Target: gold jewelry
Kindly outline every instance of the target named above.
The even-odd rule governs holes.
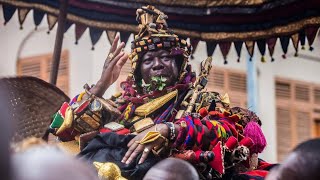
[[[136,115],[144,117],[145,116],[147,116],[155,111],[171,100],[173,98],[178,95],[178,89],[167,94],[157,98],[136,108],[135,113]]]
[[[147,153],[150,151],[148,148],[144,148],[144,152]]]
[[[154,123],[152,119],[148,117],[149,118],[145,118],[134,123],[133,126],[136,132],[138,132],[138,133],[143,131],[144,130],[153,126],[154,124]]]
[[[168,138],[166,138],[159,133],[161,132],[155,131],[149,131],[143,138],[139,143],[140,144],[147,144],[155,141],[159,138],[161,138],[165,140]]]
[[[119,167],[116,164],[108,162],[104,163],[97,162],[93,162],[93,164],[97,170],[99,179],[106,179],[123,180],[127,180],[127,179],[121,176],[121,171]]]
[[[57,135],[58,133],[58,135],[67,129],[71,127],[74,119],[74,116],[72,108],[70,107],[71,106],[67,107],[65,114],[65,116],[64,120],[62,124],[58,129],[56,132]]]
[[[114,56],[114,54],[113,53],[109,53],[108,57],[106,57],[110,60],[108,61],[112,61]]]

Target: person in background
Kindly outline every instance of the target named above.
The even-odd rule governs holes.
[[[199,178],[198,174],[195,168],[189,163],[180,159],[174,158],[168,158],[166,159],[161,161],[152,167],[147,173],[143,179],[144,180],[160,180],[158,179],[165,180],[195,180],[199,179]]]
[[[1,172],[0,170],[0,175],[1,179],[12,180],[11,176],[10,159],[9,145],[10,137],[12,136],[13,132],[13,126],[12,122],[14,122],[10,117],[9,111],[9,107],[7,103],[10,102],[8,96],[9,98],[9,94],[7,88],[0,86],[0,120],[1,124],[0,137],[0,145],[1,143],[0,150],[0,160],[1,158],[0,164]]]
[[[296,147],[294,149],[283,162],[282,164],[275,168],[271,170],[269,174],[266,179],[269,180],[320,180],[320,156],[319,152],[320,148],[320,138],[316,139],[313,139],[303,142]]]
[[[63,179],[86,180],[99,180],[95,169],[84,162],[65,152],[56,146],[54,145],[49,145],[40,139],[31,138],[25,140],[17,147],[16,152],[11,155],[11,159],[12,175],[14,180],[54,180]]]

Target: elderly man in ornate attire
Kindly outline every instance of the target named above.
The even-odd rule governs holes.
[[[230,179],[243,178],[260,179],[265,175],[265,171],[255,169],[266,169],[271,166],[257,158],[257,154],[265,148],[266,142],[260,127],[261,122],[255,114],[245,109],[236,107],[232,108],[227,95],[223,96],[216,92],[206,92],[205,87],[213,58],[209,57],[201,63],[201,72],[197,77],[188,63],[191,47],[186,40],[180,38],[169,29],[166,21],[168,17],[162,12],[152,6],[146,6],[137,10],[137,19],[140,31],[135,37],[131,45],[132,52],[128,55],[122,51],[124,44],[117,45],[118,35],[115,39],[105,63],[101,78],[96,84],[90,87],[85,84],[85,91],[77,96],[69,103],[64,103],[61,108],[56,114],[50,128],[51,132],[64,141],[76,140],[79,144],[81,151],[79,156],[95,164],[97,168],[101,168],[104,162],[111,162],[116,164],[115,170],[120,168],[122,176],[131,179],[141,179],[149,168],[162,159],[168,157],[180,158],[189,162],[196,168],[201,179]],[[110,85],[115,82],[119,75],[121,68],[128,58],[131,63],[132,70],[126,81],[121,83],[122,93],[115,94],[109,99],[102,99],[103,95]],[[119,177],[107,171],[99,171],[99,177]]]

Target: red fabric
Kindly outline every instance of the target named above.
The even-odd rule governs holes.
[[[197,144],[201,149],[202,145],[202,140],[205,133],[204,128],[202,126],[204,125],[202,124],[200,119],[194,119],[194,123],[197,129],[197,134],[196,136]]]
[[[221,175],[224,174],[224,163],[223,159],[222,148],[221,142],[220,140],[212,150],[213,151],[215,156],[214,160],[209,163],[209,165]]]
[[[79,135],[79,132],[76,130],[72,128],[69,128],[59,134],[57,135],[61,141],[70,141],[74,140],[75,136]]]
[[[75,113],[78,113],[76,114],[81,113],[83,112],[81,111],[83,111],[89,106],[90,102],[89,100],[88,100],[84,102],[76,109]]]
[[[208,110],[204,107],[202,107],[199,111],[199,113],[202,118],[208,115]]]
[[[210,144],[213,148],[217,143],[218,141],[218,137],[217,132],[212,123],[208,120],[206,121],[205,122],[207,127],[210,132],[211,132],[207,138],[209,139],[210,143]]]
[[[251,170],[253,171],[248,171],[244,173],[240,173],[243,174],[250,175],[251,176],[266,177],[268,173],[268,171],[262,170]]]
[[[249,137],[245,137],[240,141],[240,145],[246,146],[248,148],[252,147],[254,144],[253,140]]]
[[[243,131],[243,126],[237,123],[236,122],[235,127],[238,131],[242,133]]]
[[[269,169],[270,167],[275,165],[276,164],[271,164],[261,160],[262,161],[259,161],[258,165],[258,169],[265,170],[265,169]]]
[[[66,102],[64,102],[60,109],[60,112],[63,118],[65,118],[65,113],[67,108],[71,106]]]
[[[130,133],[130,130],[126,128],[119,130],[114,133],[121,135],[125,135]],[[105,133],[112,132],[112,130],[106,128],[102,128],[98,131],[100,131],[100,133]]]
[[[238,143],[237,139],[233,136],[229,137],[225,144],[225,145],[229,150],[233,150],[237,145]]]
[[[225,130],[231,132],[234,137],[235,135],[236,139],[238,136],[238,132],[233,125],[228,122],[229,121],[223,120],[218,121],[223,123],[223,128],[224,126]]]

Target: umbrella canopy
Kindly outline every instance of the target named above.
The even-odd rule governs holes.
[[[129,0],[124,0],[120,1],[116,0],[89,0],[85,1],[75,0],[68,0],[67,21],[65,25],[65,31],[73,24],[75,24],[75,39],[76,44],[88,27],[93,47],[97,43],[102,33],[106,32],[110,42],[114,39],[116,32],[120,32],[122,41],[126,42],[131,34],[138,31],[135,11],[142,6],[148,4],[154,5],[159,9],[165,12],[169,17],[168,25],[178,34],[183,37],[190,37],[190,42],[195,48],[200,40],[206,42],[208,56],[212,55],[218,44],[225,59],[233,43],[239,56],[244,43],[251,57],[255,51],[254,47],[257,43],[258,50],[264,57],[267,47],[272,57],[277,38],[280,39],[282,49],[284,53],[284,57],[288,50],[289,41],[291,40],[298,56],[299,43],[304,47],[307,38],[311,51],[313,42],[320,26],[320,0],[284,0],[280,1],[268,0],[232,0],[226,1],[204,0],[199,1],[171,0],[139,0],[135,1]],[[19,21],[22,27],[24,21],[30,10],[33,10],[33,15],[35,26],[38,26],[46,13],[49,29],[50,31],[56,23],[59,12],[60,1],[56,0],[0,0],[3,8],[5,23],[11,19],[15,11],[18,10]]]

